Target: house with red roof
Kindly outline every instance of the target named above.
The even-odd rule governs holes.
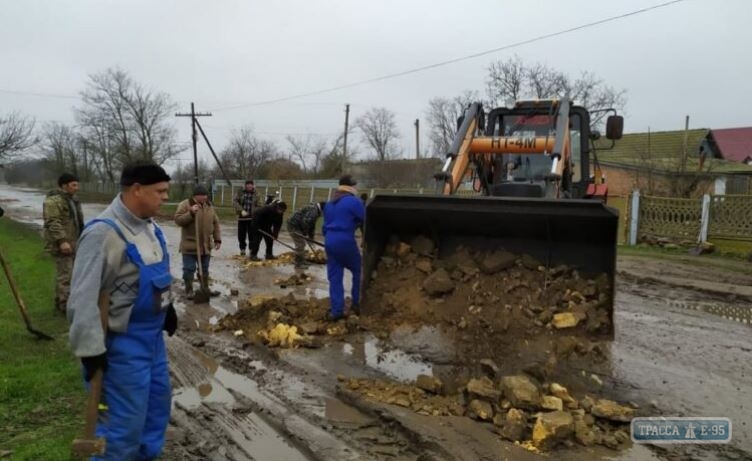
[[[708,146],[717,158],[721,158],[725,160],[743,163],[748,165],[752,165],[752,127],[739,127],[741,128],[711,129],[707,137]]]

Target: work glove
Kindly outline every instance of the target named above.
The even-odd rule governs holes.
[[[176,312],[174,307],[172,303],[170,303],[166,310],[166,315],[163,326],[163,329],[171,338],[174,334],[177,329],[177,325],[178,321]]]
[[[92,379],[94,375],[97,370],[101,369],[103,373],[107,370],[107,359],[105,353],[99,355],[87,357],[82,357],[81,361],[85,371],[85,379],[88,383]]]
[[[242,212],[241,210],[241,215],[242,217],[246,217],[248,216],[248,212],[244,210]]]

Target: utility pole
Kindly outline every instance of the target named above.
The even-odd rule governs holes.
[[[419,145],[420,147],[419,140],[419,119],[415,119],[414,125],[415,127],[415,135],[416,155],[415,159],[420,159],[420,152]]]
[[[197,133],[196,126],[197,122],[196,118],[202,116],[212,116],[212,113],[195,113],[194,102],[191,102],[191,112],[187,114],[180,113],[176,113],[175,116],[180,117],[191,117],[192,131],[192,142],[194,162],[194,180],[196,185],[200,184],[199,183],[198,165],[197,152]]]
[[[345,104],[345,121],[344,130],[343,147],[343,151],[341,167],[342,173],[344,174],[347,155],[347,141],[349,126],[349,118],[350,104]]]

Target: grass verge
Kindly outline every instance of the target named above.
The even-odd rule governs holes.
[[[752,275],[752,265],[749,261],[745,260],[740,257],[729,257],[728,255],[716,254],[708,254],[697,256],[688,255],[688,249],[668,249],[639,245],[635,246],[619,245],[617,251],[618,256],[633,256],[660,259],[677,263],[703,267],[710,269],[714,268],[723,269],[739,273],[748,274]]]
[[[54,341],[39,340],[27,332],[4,274],[0,275],[0,335],[0,458],[12,460],[69,460],[71,441],[82,431],[85,394],[77,361],[70,352],[67,341],[67,320],[60,314],[55,312],[53,306],[55,271],[52,258],[43,251],[43,243],[38,233],[28,226],[6,219],[0,219],[0,245],[28,310],[34,328],[54,337]]]

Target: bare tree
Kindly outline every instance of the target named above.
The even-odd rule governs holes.
[[[497,61],[490,64],[488,69],[487,90],[491,105],[496,106],[501,106],[518,99],[525,93],[525,89],[527,69],[519,56],[515,56],[504,61]]]
[[[359,129],[365,141],[375,152],[377,159],[381,161],[387,160],[396,156],[397,147],[396,142],[400,137],[395,120],[395,114],[387,109],[376,107],[370,109],[355,121],[355,126]]]
[[[527,97],[543,99],[554,98],[560,98],[568,95],[573,101],[592,111],[611,108],[622,110],[626,102],[626,94],[624,90],[618,90],[608,86],[593,73],[585,72],[574,78],[560,71],[540,63],[526,65],[519,57],[515,56],[504,61],[497,61],[489,66],[489,77],[487,81],[487,92],[492,104],[496,106],[508,104],[514,100]],[[606,116],[607,112],[594,112],[591,117],[591,127],[600,127]]]
[[[83,105],[75,109],[77,118],[87,145],[96,158],[93,163],[103,176],[113,180],[117,169],[124,163],[136,160],[148,160],[162,163],[174,156],[182,150],[175,141],[176,131],[169,121],[176,106],[167,94],[150,91],[135,81],[123,70],[110,68],[103,72],[90,75],[88,85],[81,93]]]
[[[57,174],[66,171],[71,172],[77,175],[85,169],[82,145],[79,138],[79,134],[70,125],[54,122],[45,125],[42,137],[41,148],[45,158]]]
[[[272,142],[260,139],[254,136],[252,127],[244,127],[240,129],[232,132],[230,140],[227,147],[219,154],[219,159],[228,175],[238,178],[251,178],[257,175],[259,168],[266,162],[273,158],[277,148]]]
[[[464,93],[451,99],[438,97],[430,99],[426,116],[430,127],[429,136],[433,156],[443,158],[449,150],[457,131],[457,123],[459,118],[470,103],[478,101],[479,97],[477,93],[472,91],[465,91]]]
[[[328,151],[327,140],[320,136],[308,134],[295,136],[291,135],[285,136],[290,148],[290,156],[298,162],[302,168],[303,172],[315,175],[320,169],[322,159]]]
[[[17,112],[11,112],[4,118],[0,117],[0,160],[7,158],[32,146],[38,141],[33,134],[36,121],[32,118],[24,116]]]

